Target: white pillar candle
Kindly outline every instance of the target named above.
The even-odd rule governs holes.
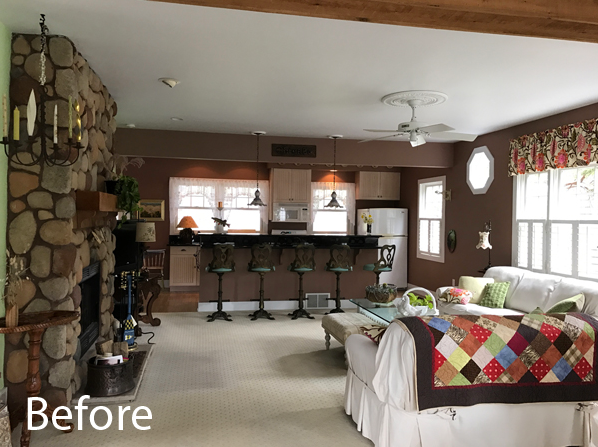
[[[57,105],[55,105],[54,112],[54,125],[53,129],[54,141],[53,139],[54,144],[57,144],[58,142],[58,136],[57,117]]]
[[[73,96],[69,95],[69,106],[68,104],[69,110],[69,130],[68,128],[69,135],[69,139],[73,138],[72,137],[72,97]]]
[[[17,107],[16,106],[14,110],[13,123],[14,126],[13,131],[13,138],[16,142],[20,140],[20,113]]]

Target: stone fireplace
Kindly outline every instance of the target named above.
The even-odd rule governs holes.
[[[40,369],[43,397],[52,405],[66,405],[86,380],[86,365],[81,360],[81,341],[88,346],[97,340],[113,339],[112,320],[114,281],[113,277],[115,238],[111,232],[115,225],[116,212],[102,205],[102,195],[97,191],[104,191],[104,179],[112,179],[113,159],[113,136],[116,129],[116,103],[100,79],[68,38],[61,36],[50,36],[48,40],[46,70],[48,93],[48,123],[56,104],[58,108],[59,144],[68,138],[68,96],[79,102],[82,128],[81,139],[82,147],[78,161],[71,167],[53,167],[45,165],[23,166],[10,161],[8,169],[8,246],[11,256],[17,256],[29,270],[17,298],[20,311],[25,313],[48,310],[76,310],[82,313],[81,319],[64,326],[49,328],[43,336]],[[26,136],[26,104],[32,88],[39,94],[40,37],[35,35],[13,35],[10,98],[11,109],[18,106],[21,114],[21,135]],[[25,401],[28,335],[15,334],[6,337],[5,368],[11,411]],[[41,136],[37,125],[33,150],[39,152]],[[82,323],[86,332],[81,340]]]

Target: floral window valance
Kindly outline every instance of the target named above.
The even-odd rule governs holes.
[[[540,172],[547,170],[583,166],[587,165],[591,162],[598,162],[598,147],[597,118],[568,125],[564,125],[554,129],[519,137],[510,141],[510,160],[508,170],[510,176],[529,173]]]

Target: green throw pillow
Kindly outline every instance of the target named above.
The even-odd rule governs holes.
[[[545,312],[548,313],[556,313],[577,312],[581,312],[585,303],[585,297],[583,293],[581,293],[572,297],[558,302]]]
[[[479,305],[484,307],[495,308],[503,308],[507,293],[508,293],[510,282],[497,282],[493,283],[490,283],[485,286],[481,301],[480,301]]]

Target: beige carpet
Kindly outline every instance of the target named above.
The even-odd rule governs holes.
[[[350,418],[343,411],[343,397],[345,380],[344,355],[342,347],[333,339],[330,352],[325,350],[320,314],[315,320],[291,320],[283,312],[275,313],[276,320],[248,321],[247,312],[233,313],[233,322],[218,321],[206,323],[205,314],[187,313],[158,314],[163,324],[157,328],[142,327],[156,331],[155,347],[136,401],[130,404],[132,409],[142,404],[152,409],[151,431],[138,431],[132,426],[130,412],[125,420],[123,432],[118,430],[118,406],[109,406],[114,416],[111,428],[98,432],[89,425],[89,410],[85,411],[86,421],[83,430],[68,434],[60,433],[51,426],[42,431],[33,432],[31,447],[105,447],[157,446],[172,447],[198,446],[215,447],[334,447],[373,446],[371,442],[361,436]],[[96,422],[101,425],[106,422],[105,414],[98,412]],[[13,444],[17,446],[18,434],[14,433]]]

